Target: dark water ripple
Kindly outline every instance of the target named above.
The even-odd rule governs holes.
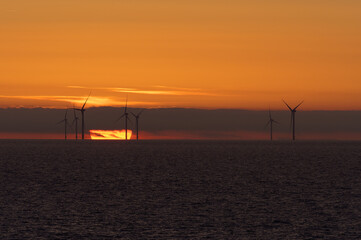
[[[287,142],[228,142],[154,141],[136,143],[110,142],[16,141],[0,141],[0,224],[1,239],[361,239],[361,142],[298,142],[294,144]]]

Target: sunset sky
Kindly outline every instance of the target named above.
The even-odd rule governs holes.
[[[285,109],[281,99],[286,99],[293,105],[304,99],[303,110],[361,110],[361,76],[361,1],[357,0],[286,0],[243,0],[136,0],[132,1],[112,0],[1,0],[0,7],[0,107],[27,107],[65,108],[82,102],[92,88],[92,96],[89,101],[89,106],[122,106],[127,94],[130,105],[136,107],[149,107],[224,108],[247,109],[255,110],[266,109],[271,105],[275,109]]]

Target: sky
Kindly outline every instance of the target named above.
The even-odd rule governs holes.
[[[341,111],[361,111],[361,75],[361,2],[357,0],[277,0],[273,1],[263,0],[135,0],[131,1],[115,0],[1,0],[0,5],[0,108],[23,109],[63,109],[81,105],[91,91],[88,107],[122,107],[128,97],[130,107],[153,109],[171,109],[184,108],[213,110],[218,109],[241,109],[253,111],[276,110],[286,110],[283,99],[293,106],[304,100],[302,111],[328,111],[335,114]],[[58,131],[50,131],[46,134],[54,134]]]
[[[278,0],[274,1],[258,0],[247,1],[233,0],[218,1],[214,0],[136,0],[132,1],[110,0],[1,0],[0,5],[0,107],[52,107],[63,108],[82,102],[92,89],[92,97],[88,103],[93,106],[122,106],[127,94],[134,107],[162,107],[260,109],[267,109],[270,105],[277,110],[283,108],[282,97],[295,105],[305,98],[304,110],[360,110],[361,74],[359,67],[361,63],[361,2],[357,0],[318,0],[294,1]]]

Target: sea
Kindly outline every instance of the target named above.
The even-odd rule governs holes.
[[[0,140],[0,239],[349,239],[361,239],[361,142],[353,141],[209,141],[123,141],[28,140]]]

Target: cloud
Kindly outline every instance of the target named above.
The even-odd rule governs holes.
[[[0,98],[8,99],[25,100],[35,100],[47,102],[60,102],[66,105],[82,105],[86,99],[86,97],[72,96],[43,96],[39,95],[33,96],[8,96],[0,95]],[[110,98],[104,97],[98,97],[92,96],[89,100],[87,104],[93,106],[99,106],[116,105],[120,104],[119,102],[115,101]]]
[[[134,88],[112,87],[103,87],[91,88],[83,86],[68,86],[68,88],[91,89],[105,90],[113,92],[122,93],[140,94],[149,95],[164,95],[173,96],[171,95],[178,96],[219,96],[221,95],[217,93],[209,90],[205,90],[194,88],[182,88],[166,86],[156,86],[145,88]]]
[[[162,95],[189,96],[216,96],[219,94],[212,93],[198,89],[186,88],[176,88],[159,86],[158,87],[154,87],[154,89],[150,89],[146,90],[147,89],[126,88],[111,88],[110,90],[115,91],[113,92],[130,93],[138,94],[157,95]]]
[[[163,140],[161,139],[180,140],[185,140],[189,139],[194,140],[254,140],[265,139],[267,136],[262,132],[253,131],[255,132],[247,131],[216,131],[212,130],[192,131],[186,130],[182,131],[178,130],[166,130],[164,131],[153,131],[155,132],[141,131],[139,134],[140,138],[147,140],[156,139]]]
[[[49,96],[38,95],[28,96],[12,96],[0,95],[0,98],[4,99],[5,105],[7,107],[36,107],[59,108],[63,108],[83,105],[87,97],[79,96],[59,96],[61,95]],[[87,103],[87,107],[117,106],[121,106],[125,105],[125,100],[120,100],[113,97],[91,96]],[[149,101],[132,101],[131,104],[133,106],[155,106],[159,105],[159,102]],[[25,101],[30,100],[32,101]]]

